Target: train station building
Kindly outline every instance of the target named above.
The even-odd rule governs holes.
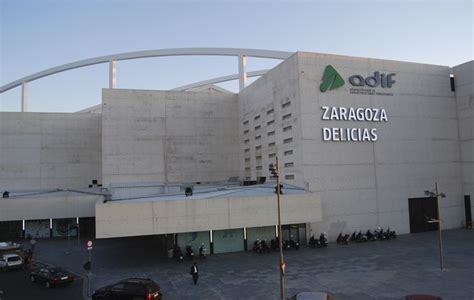
[[[175,91],[117,89],[111,76],[111,86],[102,89],[102,105],[71,113],[0,112],[0,189],[4,197],[0,199],[0,240],[19,235],[43,237],[87,234],[100,238],[115,238],[146,235],[159,235],[181,246],[207,244],[217,253],[246,250],[256,238],[271,240],[276,236],[277,212],[275,181],[268,170],[278,156],[283,187],[282,204],[283,239],[296,239],[305,244],[311,235],[326,232],[332,241],[341,232],[387,227],[400,233],[413,233],[435,229],[427,220],[438,219],[437,200],[424,194],[425,190],[433,191],[436,182],[445,197],[440,199],[440,216],[443,229],[463,227],[470,223],[474,190],[474,61],[453,67],[303,52],[281,54],[282,62],[269,71],[254,73],[260,78],[246,86],[245,53],[231,53],[239,57],[241,91],[234,93],[207,82]],[[112,75],[116,67],[114,59],[110,63]],[[186,188],[192,188],[192,195],[185,195]]]

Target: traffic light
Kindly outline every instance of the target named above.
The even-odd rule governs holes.
[[[280,195],[284,194],[283,193],[283,186],[284,185],[280,184]],[[278,194],[278,186],[275,186],[275,194]]]
[[[278,177],[278,169],[273,166],[275,165],[271,164],[269,166],[269,170],[273,177]]]

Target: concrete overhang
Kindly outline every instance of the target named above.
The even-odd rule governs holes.
[[[112,201],[96,204],[96,238],[107,238],[175,233],[230,229],[234,229],[246,227],[273,226],[278,222],[276,194],[267,196],[233,197],[194,198],[190,199],[144,199],[125,201]],[[281,195],[282,224],[306,223],[322,221],[321,200],[317,194],[305,192],[304,193]]]

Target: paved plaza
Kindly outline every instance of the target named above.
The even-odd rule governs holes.
[[[286,286],[287,297],[301,291],[329,291],[336,295],[338,299],[400,299],[403,295],[425,293],[438,295],[446,299],[474,299],[474,230],[448,230],[443,232],[445,267],[444,271],[439,270],[438,241],[438,233],[434,232],[404,235],[395,240],[344,245],[330,244],[327,249],[314,249],[306,248],[284,252],[287,263]],[[157,254],[157,239],[151,237],[94,240],[92,289],[129,277],[149,277],[159,283],[163,290],[165,299],[279,299],[278,252],[263,255],[247,252],[213,255],[203,260],[197,259],[200,270],[200,278],[197,286],[193,285],[189,270],[192,261],[177,262]],[[66,240],[54,239],[50,240],[39,240],[37,247],[37,259],[64,266],[77,273],[83,274],[82,265],[86,260],[85,241],[78,242],[71,240],[67,254],[68,244]]]

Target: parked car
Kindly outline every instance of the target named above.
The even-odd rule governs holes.
[[[30,279],[32,282],[36,282],[44,284],[48,288],[55,286],[73,283],[74,279],[74,275],[70,273],[63,269],[58,267],[43,267],[36,269],[32,270],[30,274]]]
[[[1,256],[0,263],[0,268],[4,270],[19,268],[23,267],[23,259],[17,254],[4,254]]]
[[[115,284],[103,287],[95,291],[92,296],[92,300],[105,300],[112,299],[129,300],[136,299],[153,300],[162,298],[162,293],[160,287],[157,283],[150,279],[136,278],[130,278],[121,281]]]

